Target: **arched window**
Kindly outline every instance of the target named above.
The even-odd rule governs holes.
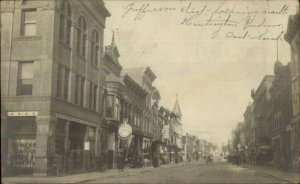
[[[86,55],[86,42],[87,38],[86,29],[86,22],[84,18],[84,17],[81,16],[78,21],[78,25],[77,38],[77,52],[81,55],[85,57]]]
[[[91,45],[92,43],[91,50],[92,48],[91,53],[91,63],[96,66],[98,65],[98,61],[99,49],[99,34],[97,30],[94,30],[92,34],[92,40]]]
[[[72,21],[71,16],[72,12],[71,7],[68,1],[67,0],[63,0],[61,4],[60,24],[60,28],[59,39],[68,45],[70,45],[71,33]]]

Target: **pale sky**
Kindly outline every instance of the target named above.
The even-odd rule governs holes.
[[[112,15],[107,20],[104,36],[106,45],[110,44],[113,28],[115,32],[116,42],[120,53],[119,61],[123,68],[149,66],[157,76],[153,86],[159,89],[162,98],[159,104],[170,109],[173,109],[177,93],[183,116],[182,121],[184,132],[188,132],[218,144],[227,143],[231,131],[239,121],[243,121],[243,114],[248,104],[251,100],[250,92],[252,88],[257,88],[265,74],[273,74],[273,65],[276,60],[276,40],[261,40],[279,37],[282,31],[286,31],[288,16],[296,12],[297,0],[255,1],[250,0],[238,1],[214,1],[105,1],[105,5]],[[290,51],[288,43],[283,40],[278,40],[278,58],[284,64],[290,61]],[[205,24],[209,18],[214,23],[224,23],[216,37],[212,36],[220,26],[196,26],[185,24],[185,18],[189,19],[190,24]],[[232,34],[245,38],[232,38]],[[136,9],[145,9],[145,13]],[[194,15],[199,15],[195,18],[190,19]],[[231,27],[229,23],[236,24]],[[225,12],[231,9],[231,13]],[[226,20],[230,20],[224,25]]]

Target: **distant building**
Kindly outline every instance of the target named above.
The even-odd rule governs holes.
[[[187,135],[182,136],[182,143],[184,152],[183,157],[183,161],[192,161],[193,151],[194,143],[192,137],[192,136],[187,133],[185,134]]]
[[[92,0],[88,1],[72,0],[48,1],[21,0],[17,1],[1,1],[1,142],[1,167],[6,175],[12,174],[51,175],[61,172],[66,173],[92,170],[97,167],[96,160],[101,154],[100,140],[102,111],[102,98],[104,79],[101,62],[103,39],[106,18],[110,16],[102,0]]]
[[[253,110],[255,131],[254,135],[255,135],[254,141],[255,139],[255,149],[257,153],[259,149],[259,148],[264,145],[271,145],[271,141],[268,136],[269,132],[268,131],[268,123],[267,119],[268,109],[268,102],[269,102],[271,98],[270,89],[272,85],[273,79],[274,81],[274,76],[270,75],[266,75],[261,82],[256,91],[252,90],[251,95],[254,101],[253,102],[254,108]]]
[[[252,103],[248,105],[244,114],[245,130],[245,139],[246,157],[246,161],[249,163],[254,163],[255,157],[255,133],[254,114],[254,107],[253,103]]]
[[[295,166],[297,170],[298,169],[300,153],[300,18],[299,9],[298,7],[298,12],[294,15],[292,15],[289,17],[287,30],[285,36],[285,40],[290,44],[291,52],[291,66],[292,88],[292,95],[293,113],[293,117],[291,121],[291,128],[290,126],[291,132],[291,150],[294,168]]]
[[[170,135],[171,155],[171,159],[176,162],[182,160],[182,154],[183,149],[182,142],[182,137],[183,133],[181,121],[182,115],[179,103],[177,97],[176,100],[173,110],[170,115]]]
[[[171,162],[171,141],[170,142],[171,138],[170,119],[170,111],[166,108],[162,106],[161,105],[159,112],[159,116],[162,120],[163,124],[162,133],[162,142],[161,151],[162,159],[162,163],[166,164]]]
[[[271,98],[268,109],[269,110],[268,117],[268,135],[272,141],[273,159],[273,163],[281,167],[289,167],[292,165],[291,148],[291,136],[290,121],[292,117],[292,97],[291,78],[290,65],[283,66],[280,61],[277,60],[274,66],[274,74],[275,76],[272,85],[270,89]]]

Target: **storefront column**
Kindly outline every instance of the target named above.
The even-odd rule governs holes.
[[[49,169],[53,165],[54,149],[55,151],[53,133],[56,121],[57,121],[56,117],[51,116],[37,116],[36,119],[37,125],[36,146],[36,155],[35,166],[33,175],[36,176],[46,176],[50,172]]]
[[[70,121],[67,121],[66,125],[66,129],[65,136],[64,144],[66,151],[68,149],[69,135],[69,129]]]
[[[7,145],[8,147],[7,143],[6,138],[7,140],[6,130],[7,118],[6,116],[1,114],[1,154],[2,152],[1,157],[1,172],[4,177],[6,174],[5,169],[7,162]]]
[[[95,134],[95,153],[94,151],[95,156],[99,156],[101,153],[101,127],[102,126],[98,125],[95,132],[96,136]]]
[[[64,159],[63,163],[64,161],[64,173],[68,173],[69,172],[70,162],[68,159],[69,159],[68,153],[69,149],[69,129],[70,121],[67,120],[65,130],[65,135],[64,146],[65,152]]]
[[[115,160],[115,131],[114,131],[111,129],[110,128],[108,135],[108,158],[109,156],[108,161],[109,162],[108,165],[109,163],[108,168],[110,169],[114,168],[115,162],[114,164]]]
[[[291,129],[293,129],[291,139],[291,147],[293,167],[294,170],[300,172],[299,167],[299,163],[298,163],[299,161],[298,160],[300,155],[299,151],[300,147],[300,142],[299,138],[300,140],[299,129],[299,125],[295,124],[293,128]]]
[[[120,101],[121,106],[120,115],[121,116],[120,119],[121,120],[123,121],[124,117],[124,104],[125,102],[122,98]]]

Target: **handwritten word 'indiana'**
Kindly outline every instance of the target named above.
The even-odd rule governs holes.
[[[124,18],[130,14],[131,13],[136,13],[135,16],[134,20],[141,20],[145,17],[146,13],[164,12],[167,12],[176,11],[177,9],[173,7],[152,7],[151,8],[150,3],[144,3],[137,7],[135,7],[135,2],[131,2],[133,3],[130,3],[124,7],[124,11],[121,17]]]

